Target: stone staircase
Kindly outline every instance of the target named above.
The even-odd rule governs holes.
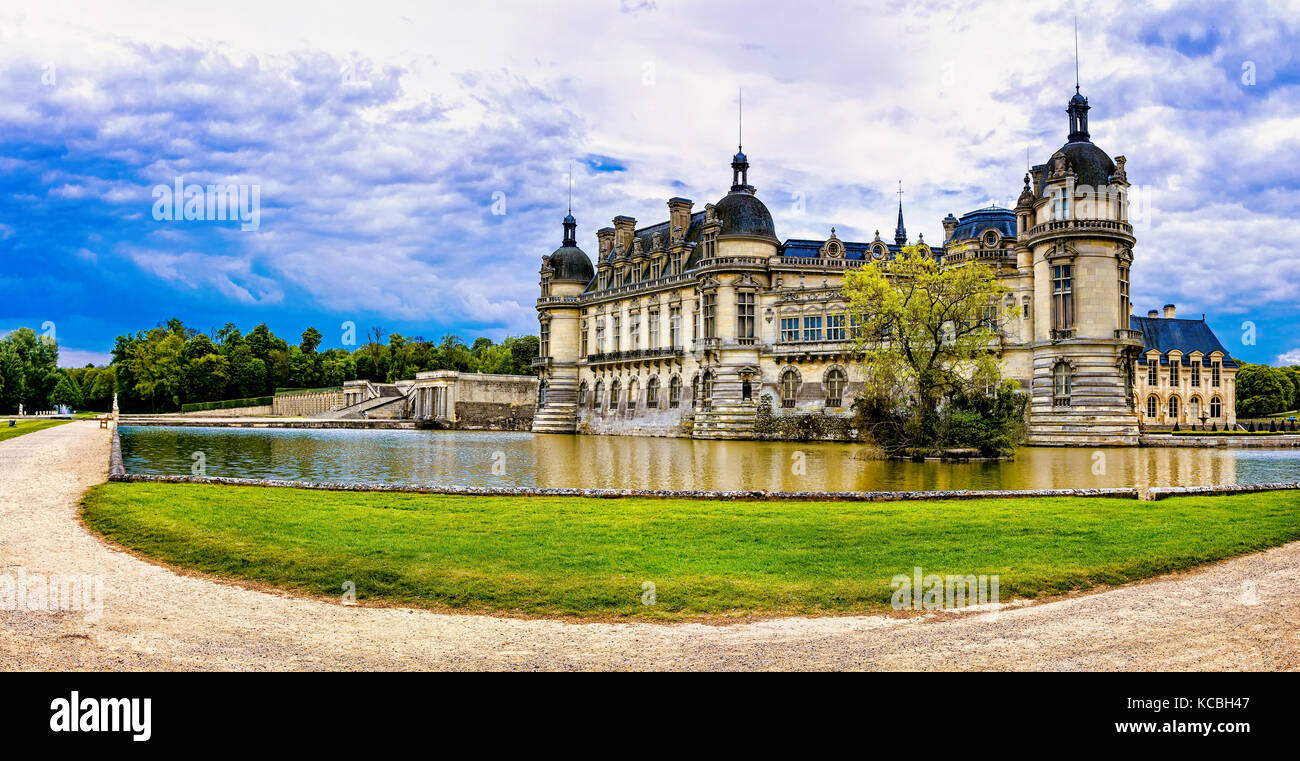
[[[531,430],[536,433],[575,433],[577,428],[577,382],[569,379],[556,379],[551,381],[547,389],[546,402],[537,406],[535,410]]]
[[[695,413],[693,433],[693,438],[702,439],[753,439],[757,405],[752,402],[722,402],[713,404],[710,410],[697,409]]]

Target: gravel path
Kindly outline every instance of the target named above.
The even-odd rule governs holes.
[[[0,442],[0,574],[101,575],[105,601],[99,621],[78,611],[0,611],[0,668],[49,670],[542,669],[1045,669],[1076,670],[1157,669],[1300,669],[1300,543],[1116,590],[986,614],[971,614],[935,619],[877,617],[792,618],[733,625],[582,624],[435,613],[397,608],[363,608],[261,592],[174,573],[105,546],[76,521],[76,499],[87,487],[105,480],[109,435],[93,422],[78,422]]]

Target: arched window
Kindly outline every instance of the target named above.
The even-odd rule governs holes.
[[[1220,418],[1222,415],[1222,407],[1221,400],[1218,396],[1211,398],[1210,405],[1210,417],[1215,418]]]
[[[634,378],[629,382],[627,396],[627,408],[631,410],[635,410],[639,401],[638,394],[638,381]]]
[[[538,403],[543,406],[546,404],[547,388],[547,382],[544,380],[539,383],[538,396]]]
[[[610,398],[609,403],[610,409],[616,410],[619,408],[620,382],[617,378],[611,381],[610,390]]]
[[[1168,414],[1170,419],[1174,421],[1178,421],[1179,409],[1179,398],[1175,396],[1169,399],[1168,408]]]
[[[843,392],[845,388],[847,379],[845,374],[840,368],[832,368],[827,374],[825,383],[826,401],[826,406],[836,408],[841,407],[843,403]]]
[[[742,400],[747,401],[752,400],[752,383],[747,375],[742,381]]]
[[[1053,405],[1059,407],[1070,406],[1070,399],[1072,391],[1072,376],[1071,369],[1067,363],[1059,360],[1053,368],[1054,392]]]
[[[680,407],[682,383],[679,376],[674,375],[670,380],[669,397],[669,407],[674,409]]]
[[[1194,421],[1200,417],[1201,405],[1199,398],[1193,397],[1189,402],[1188,409],[1189,419]]]
[[[702,401],[702,409],[709,410],[711,409],[712,398],[715,378],[713,371],[707,371],[703,377],[703,383],[701,391]]]
[[[651,376],[647,383],[647,388],[646,405],[647,409],[655,409],[659,407],[659,401],[658,397],[660,384],[658,376]]]
[[[592,401],[593,408],[597,408],[601,407],[603,399],[603,392],[604,386],[603,381],[598,381],[595,386]]]
[[[795,369],[791,367],[786,369],[781,376],[781,406],[784,408],[795,408],[797,397],[802,381],[799,372]]]
[[[692,389],[691,404],[692,408],[699,407],[700,381],[700,375],[697,373],[692,376],[691,391]]]
[[[588,391],[589,391],[587,383],[584,381],[579,385],[578,398],[578,406],[586,406],[588,402]]]
[[[1150,396],[1147,400],[1147,417],[1152,419],[1157,418],[1159,406],[1158,400],[1156,396]]]

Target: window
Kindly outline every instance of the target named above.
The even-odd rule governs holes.
[[[700,301],[697,299],[694,304],[692,327],[692,336],[693,340],[698,340],[700,337],[700,327],[701,323],[700,316]]]
[[[800,333],[799,328],[799,318],[781,318],[781,341],[786,342],[791,342],[798,341]]]
[[[538,402],[539,406],[546,406],[547,388],[547,384],[544,380],[539,383]]]
[[[822,341],[822,316],[810,316],[804,318],[803,337],[803,341]]]
[[[701,395],[702,409],[707,410],[711,410],[711,405],[714,386],[714,375],[711,371],[704,374],[702,384]]]
[[[620,381],[616,379],[610,383],[609,405],[611,409],[617,410],[619,407]]]
[[[1180,384],[1180,360],[1172,359],[1171,357],[1169,369],[1169,385],[1172,387],[1178,387]]]
[[[670,379],[669,398],[669,408],[679,408],[681,399],[681,380],[679,376],[674,376]]]
[[[826,337],[828,341],[843,341],[847,339],[846,320],[846,316],[842,314],[830,315],[827,318],[827,326]]]
[[[658,394],[660,385],[658,376],[652,376],[647,383],[647,388],[646,405],[647,409],[659,408]]]
[[[546,357],[550,356],[549,348],[550,330],[549,325],[549,321],[543,321],[540,325],[539,347],[540,345],[539,356]]]
[[[1215,418],[1220,418],[1222,415],[1222,405],[1221,400],[1218,396],[1211,398],[1210,405],[1210,417]]]
[[[751,292],[739,292],[737,296],[737,338],[754,338],[755,318],[755,294]]]
[[[579,385],[578,396],[578,406],[585,406],[588,402],[588,384],[584,381]]]
[[[1072,265],[1056,265],[1052,269],[1053,303],[1053,327],[1058,330],[1065,330],[1073,327],[1072,269]]]
[[[703,293],[702,298],[703,330],[703,338],[707,339],[715,337],[716,294],[712,293]]]
[[[649,312],[648,326],[649,338],[648,348],[655,349],[660,348],[659,333],[660,312],[657,308]]]
[[[1147,402],[1146,416],[1153,419],[1157,417],[1159,405],[1157,397],[1153,396],[1149,396]]]
[[[1190,420],[1197,420],[1200,416],[1200,400],[1194,397],[1189,402],[1188,410]]]
[[[1024,297],[1022,301],[1022,315],[1023,319],[1030,319],[1030,301],[1028,297]]]
[[[581,324],[580,339],[580,357],[585,358],[588,354],[589,345],[588,326],[587,322],[583,321]]]
[[[1072,389],[1072,383],[1071,370],[1068,364],[1062,361],[1056,364],[1053,371],[1054,383],[1054,395],[1053,404],[1058,407],[1069,406]]]
[[[797,397],[801,383],[801,379],[798,371],[793,368],[787,368],[783,373],[781,377],[781,406],[784,408],[795,408]]]
[[[603,353],[605,350],[605,327],[603,319],[596,322],[596,348],[598,353]]]
[[[992,305],[985,308],[980,323],[982,327],[994,332],[998,331],[998,310],[996,305]]]
[[[1199,361],[1193,361],[1190,370],[1190,385],[1194,388],[1200,387],[1201,373],[1201,366]]]
[[[1169,418],[1175,421],[1178,419],[1179,407],[1179,400],[1177,396],[1169,398],[1168,408]]]
[[[633,350],[638,350],[641,348],[640,341],[640,313],[639,312],[632,312],[629,316],[630,340],[629,348]]]
[[[826,406],[829,407],[837,408],[842,406],[843,391],[846,385],[846,377],[844,372],[837,368],[833,368],[827,374],[825,386],[826,394]]]
[[[1217,361],[1212,363],[1211,370],[1211,386],[1216,388],[1220,387],[1221,373],[1221,363]]]
[[[620,351],[621,341],[621,316],[614,316],[612,319],[612,351],[616,352]],[[611,398],[613,395],[613,387],[611,387]]]
[[[634,411],[637,407],[639,399],[638,394],[638,381],[634,378],[628,383],[627,398],[627,408]]]
[[[597,381],[592,399],[592,408],[599,408],[602,404],[603,390],[604,386],[603,381]]]
[[[670,308],[670,323],[669,327],[670,331],[670,346],[676,348],[680,346],[680,335],[681,309],[678,305]]]
[[[1119,321],[1119,325],[1121,329],[1126,329],[1130,328],[1131,303],[1130,296],[1130,269],[1122,265],[1119,269],[1120,310]]]
[[[551,292],[550,283],[550,278],[546,278],[541,281],[541,297],[549,297]]]
[[[1147,381],[1148,385],[1153,387],[1158,386],[1158,362],[1154,361],[1150,361],[1148,367],[1148,376]]]

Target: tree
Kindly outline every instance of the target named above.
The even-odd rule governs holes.
[[[313,327],[309,327],[301,334],[301,341],[299,348],[303,354],[314,354],[322,341],[322,336],[320,332]]]
[[[83,397],[81,390],[72,376],[65,372],[61,372],[48,398],[51,408],[65,405],[72,408],[78,408],[82,405]]]
[[[1285,411],[1292,400],[1292,388],[1284,371],[1267,365],[1253,364],[1243,364],[1236,374],[1236,410],[1239,417],[1258,417]]]
[[[939,412],[943,403],[982,394],[999,385],[1000,371],[994,351],[999,344],[997,306],[1007,291],[991,268],[979,263],[945,269],[923,246],[905,246],[893,261],[873,262],[847,272],[841,289],[847,300],[848,327],[863,371],[862,402],[858,407],[863,426],[871,434],[874,422],[905,427],[892,436],[883,428],[875,438],[886,438],[897,447],[935,447],[945,442]]]
[[[223,399],[230,382],[229,361],[227,357],[217,354],[206,354],[190,362],[186,369],[185,382],[185,398],[190,402],[198,402],[215,401]]]
[[[235,347],[228,357],[230,370],[230,385],[226,398],[249,398],[261,395],[265,389],[267,376],[265,361],[254,356],[250,348],[245,343]]]

